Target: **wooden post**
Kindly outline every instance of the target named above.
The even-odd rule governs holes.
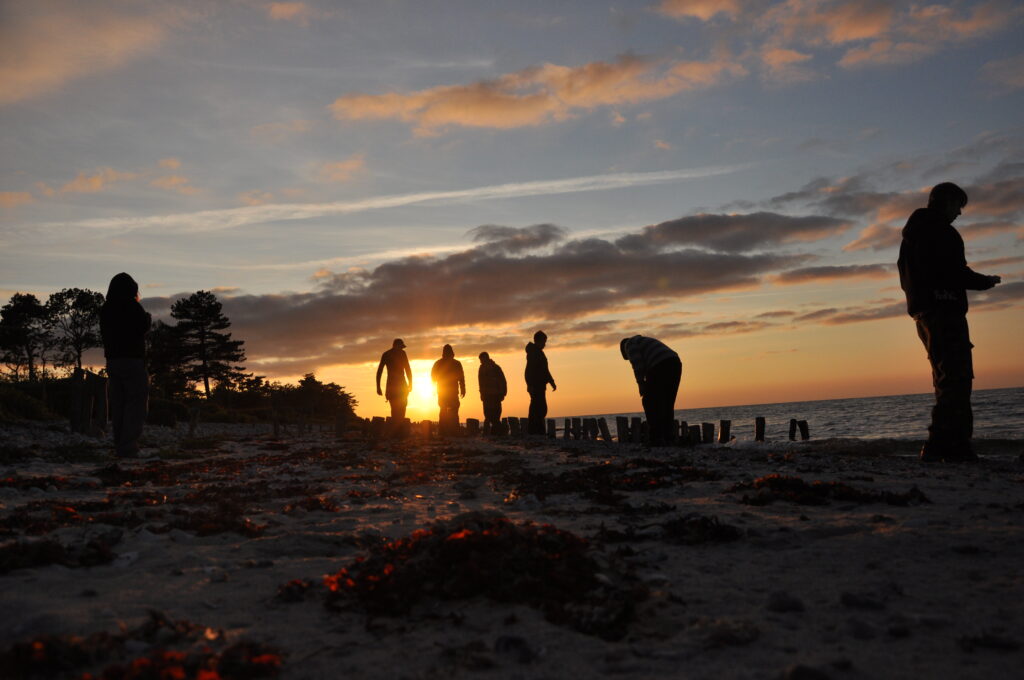
[[[754,439],[758,442],[764,442],[765,440],[766,421],[764,417],[755,417]]]
[[[606,419],[602,417],[597,419],[597,425],[600,432],[601,439],[606,442],[609,443],[613,440],[607,424]]]
[[[696,445],[701,443],[702,435],[702,429],[700,425],[692,425],[688,427],[688,443],[691,445]]]
[[[590,418],[589,421],[590,438],[596,442],[599,438],[600,434],[599,433],[598,418]]]
[[[529,419],[520,417],[519,419],[520,432],[520,436],[525,438],[530,435]]]
[[[557,436],[557,424],[555,419],[550,419],[546,419],[546,427],[547,437],[554,440]]]
[[[720,420],[719,427],[719,436],[718,440],[720,444],[728,443],[730,440],[731,420]]]
[[[508,424],[509,430],[511,436],[516,436],[520,435],[520,422],[518,417],[509,417],[502,420]]]
[[[799,429],[801,440],[809,440],[809,428],[807,420],[798,420],[797,425]]]
[[[431,421],[427,420],[422,420],[419,427],[421,435],[425,440],[431,440]]]
[[[84,370],[75,367],[72,378],[71,397],[71,402],[69,415],[70,425],[72,432],[81,432],[83,428],[82,423],[82,416],[83,408],[82,404],[84,397]]]
[[[705,423],[707,422],[701,424],[701,441],[704,443],[713,443],[714,441],[715,427],[713,423]]]
[[[670,438],[668,443],[674,445],[678,444],[680,439],[680,422],[678,419],[674,419],[671,433]]]
[[[683,446],[688,445],[689,443],[689,427],[687,421],[678,421],[678,443]]]
[[[789,439],[794,442],[796,438],[797,424],[797,419],[790,419],[789,426]]]
[[[472,418],[466,418],[466,428],[468,436],[477,436],[480,431],[480,420]]]
[[[571,418],[564,418],[563,425],[563,439],[568,440],[571,436]]]
[[[575,417],[571,419],[572,431],[572,437],[574,440],[578,440],[582,439],[582,422],[580,418]]]
[[[632,417],[630,421],[630,429],[631,441],[634,443],[641,443],[643,440],[642,418],[638,417]]]
[[[617,440],[620,444],[628,442],[630,438],[629,427],[629,422],[628,418],[621,416],[616,416],[616,430]]]
[[[371,422],[370,435],[373,440],[378,440],[382,438],[386,427],[386,420],[384,417],[374,416]]]

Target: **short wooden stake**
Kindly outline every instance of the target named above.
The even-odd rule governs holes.
[[[720,420],[719,425],[719,433],[718,442],[721,444],[727,444],[730,440],[731,420]]]
[[[754,438],[756,442],[765,442],[766,421],[764,417],[755,417]]]
[[[643,426],[642,428],[643,420],[639,417],[632,417],[630,423],[630,427],[631,441],[634,443],[642,443],[643,439]]]
[[[627,417],[617,416],[616,419],[616,430],[617,440],[620,444],[628,442],[630,438],[629,427],[629,421]]]
[[[602,417],[597,419],[597,425],[600,432],[600,435],[603,441],[611,443],[612,437],[607,424],[606,419]]]
[[[477,436],[480,431],[480,420],[472,418],[466,418],[466,431],[469,436]]]
[[[668,443],[674,445],[678,444],[680,439],[680,423],[678,419],[674,419],[669,441]]]
[[[689,429],[687,421],[680,421],[678,424],[678,444],[684,446],[689,444]]]
[[[797,419],[790,419],[789,424],[789,439],[794,442],[796,438],[797,424]]]
[[[805,420],[798,420],[797,425],[799,429],[800,435],[801,440],[805,440],[805,441],[810,439],[808,422]]]
[[[572,437],[574,440],[578,440],[582,439],[582,422],[580,418],[575,417],[571,419]]]
[[[701,423],[701,441],[704,443],[713,443],[714,441],[715,427],[713,423]]]
[[[546,419],[546,429],[547,437],[554,440],[557,436],[557,424],[555,419],[550,419]]]
[[[688,428],[688,444],[692,446],[701,443],[702,435],[702,429],[700,425],[690,425]]]
[[[502,420],[508,424],[509,430],[511,436],[520,436],[520,422],[518,417],[509,417]]]

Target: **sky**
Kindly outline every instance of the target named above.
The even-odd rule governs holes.
[[[551,416],[637,411],[640,399],[618,340],[638,333],[658,338],[679,352],[684,365],[677,408],[928,392],[931,374],[894,272],[901,227],[938,181],[955,181],[971,198],[958,222],[973,269],[1004,277],[1000,287],[970,295],[977,389],[1024,385],[1024,3],[1010,1],[886,2],[872,0],[400,1],[278,2],[235,0],[185,2],[0,0],[0,297],[78,287],[104,291],[112,275],[124,270],[140,282],[146,310],[167,319],[171,302],[200,289],[214,291],[247,351],[247,370],[284,382],[311,372],[352,392],[362,416],[387,415],[387,403],[375,394],[374,369],[394,337],[404,338],[415,374],[410,417],[437,417],[428,369],[450,342],[469,379],[462,417],[481,417],[476,378],[479,352],[488,351],[510,379],[505,415],[526,415],[523,348],[538,328],[549,334],[547,354],[559,390],[548,397]]]

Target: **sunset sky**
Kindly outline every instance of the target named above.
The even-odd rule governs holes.
[[[141,283],[145,308],[165,318],[174,299],[201,289],[216,292],[248,354],[247,370],[286,381],[311,371],[352,391],[364,417],[388,412],[372,386],[377,360],[395,337],[404,337],[417,379],[409,416],[436,417],[428,369],[449,341],[466,368],[469,392],[461,416],[480,417],[476,354],[487,349],[510,378],[505,415],[526,415],[523,347],[537,328],[549,333],[548,356],[559,390],[548,398],[552,416],[640,410],[631,370],[618,354],[619,338],[638,333],[659,338],[680,352],[684,365],[678,408],[921,392],[931,389],[928,366],[894,272],[901,226],[937,181],[957,181],[972,199],[957,222],[975,270],[1004,277],[1002,286],[970,297],[977,388],[1024,385],[1024,2],[887,2],[871,0],[401,1],[276,2],[233,0],[191,2],[0,0],[0,296],[29,291],[42,297],[66,286],[104,291],[112,274],[126,270]]]

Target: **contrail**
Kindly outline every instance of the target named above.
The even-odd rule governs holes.
[[[234,229],[248,225],[279,221],[297,220],[370,211],[419,204],[438,204],[480,201],[484,200],[607,190],[667,183],[676,181],[724,175],[748,168],[751,163],[690,169],[635,173],[621,173],[552,180],[510,183],[466,189],[378,196],[360,200],[304,204],[272,204],[164,215],[135,217],[99,218],[67,222],[52,222],[39,225],[44,228],[78,228],[125,231],[157,229],[163,232],[193,233]]]

